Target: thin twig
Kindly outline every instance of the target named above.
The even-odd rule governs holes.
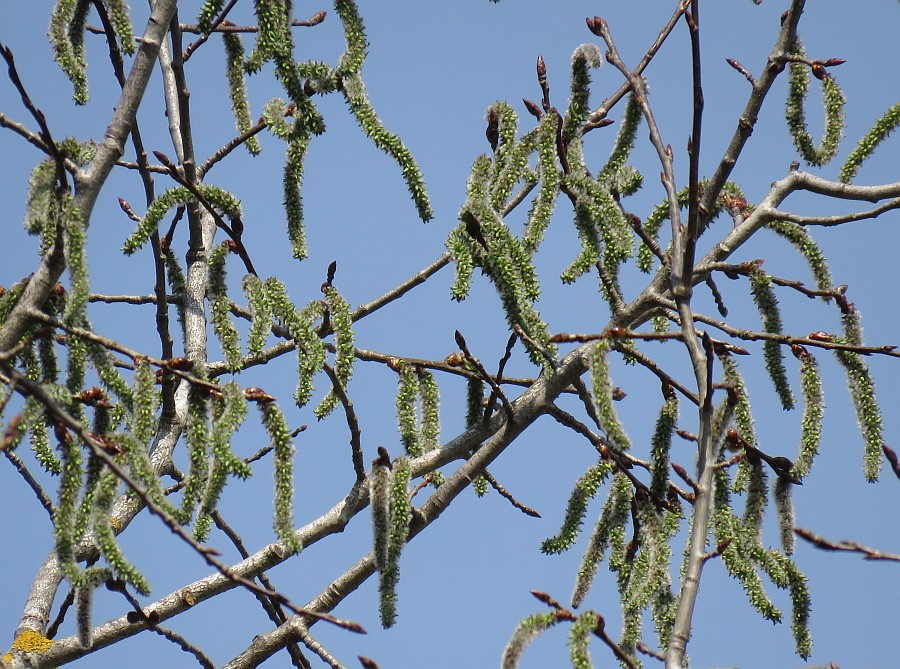
[[[434,261],[405,281],[383,295],[368,303],[357,307],[351,315],[353,323],[361,319],[384,306],[398,299],[415,287],[423,283],[441,269],[450,263],[452,257],[449,252],[445,252]]]
[[[796,535],[815,546],[823,550],[852,552],[861,553],[866,560],[879,560],[900,562],[900,555],[885,552],[862,545],[854,541],[845,540],[834,542],[826,539],[805,528],[795,527],[793,530]]]
[[[462,334],[457,330],[455,333],[455,340],[469,364],[477,370],[478,376],[490,386],[492,390],[501,401],[508,419],[513,419],[512,406],[508,399],[494,378],[489,374],[481,363],[472,354],[469,350]],[[489,420],[491,416],[486,412],[484,417],[485,421]]]
[[[199,38],[187,46],[182,55],[182,61],[187,62],[194,51],[207,41],[212,33],[216,32],[225,20],[227,16],[235,5],[238,0],[230,0],[210,24],[208,31],[202,32]],[[186,33],[187,26],[181,26],[181,31]]]
[[[348,396],[334,369],[326,363],[322,366],[331,381],[333,391],[343,407],[350,434],[351,458],[357,482],[363,481],[366,477],[366,472],[361,443],[361,431],[356,413],[352,402]]]
[[[646,51],[643,57],[634,70],[635,75],[640,75],[646,68],[678,23],[690,0],[686,0],[679,4],[667,23],[660,31],[656,39]],[[590,114],[580,131],[582,135],[602,125],[601,121],[606,118],[608,113],[626,94],[632,90],[630,82],[625,82],[611,95],[604,100],[597,109]]]
[[[34,105],[25,88],[19,76],[15,63],[13,52],[0,42],[0,54],[7,63],[8,77],[18,92],[23,104],[38,124],[40,131],[40,137],[49,155],[53,158],[56,169],[57,187],[61,192],[68,191],[68,183],[65,160],[50,131],[44,113]]]
[[[241,537],[221,515],[218,510],[214,510],[211,515],[216,527],[226,535],[238,551],[242,558],[246,559],[250,554],[246,548]],[[282,624],[286,621],[287,617],[279,603],[267,597],[253,593],[271,621],[276,625]],[[300,669],[311,669],[311,666],[298,645],[294,642],[289,642],[286,647],[292,659],[293,664]],[[275,591],[275,588],[265,573],[259,573],[256,578],[267,589]],[[253,461],[248,458],[245,462]]]
[[[498,482],[492,474],[486,470],[481,473],[488,482],[500,495],[506,499],[517,509],[521,511],[525,514],[532,517],[538,518],[542,517],[539,512],[517,501],[513,495],[503,486]]]
[[[503,383],[503,374],[505,367],[511,356],[512,350],[516,340],[516,334],[514,333],[509,337],[504,354],[501,359],[498,366],[498,371],[495,378],[499,388],[499,384]],[[498,390],[492,389],[484,408],[484,416],[490,416],[493,412],[496,401],[499,395]]]
[[[197,169],[198,178],[202,179],[209,170],[216,164],[244,143],[267,127],[268,123],[261,118],[257,123],[246,131],[233,138],[205,160]]]
[[[8,459],[35,494],[40,504],[44,507],[52,521],[55,516],[55,510],[52,502],[40,484],[31,474],[22,460],[13,452],[7,448],[3,448],[2,453]]]

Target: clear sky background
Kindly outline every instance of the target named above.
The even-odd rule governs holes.
[[[379,296],[440,256],[459,209],[472,160],[490,149],[484,137],[486,108],[496,99],[508,100],[520,114],[520,130],[533,127],[520,98],[539,99],[534,59],[544,55],[554,106],[567,106],[570,54],[582,42],[599,41],[585,28],[584,17],[599,14],[607,20],[625,62],[634,66],[672,12],[674,1],[649,0],[619,3],[461,0],[359,2],[371,46],[362,74],[384,125],[402,136],[423,168],[437,218],[424,226],[416,217],[396,165],[368,143],[337,94],[317,99],[329,129],[310,146],[304,191],[310,259],[291,261],[281,204],[282,144],[266,135],[259,159],[240,152],[211,171],[207,181],[228,188],[243,200],[247,247],[261,275],[278,275],[299,304],[317,298],[329,262],[339,263],[335,284],[354,306]],[[401,563],[398,624],[388,632],[379,629],[375,580],[352,595],[334,612],[369,629],[366,637],[318,624],[312,631],[347,667],[362,653],[386,668],[495,667],[517,621],[544,608],[527,593],[535,588],[567,601],[590,528],[569,554],[541,556],[539,542],[557,532],[571,487],[597,456],[589,444],[547,419],[540,421],[492,466],[495,477],[544,518],[526,518],[493,493],[480,500],[467,491],[439,520],[406,548]],[[900,486],[889,468],[877,486],[863,482],[862,445],[840,367],[821,355],[827,405],[822,453],[810,477],[796,491],[797,524],[826,536],[900,552],[897,518]],[[900,614],[900,565],[817,551],[799,542],[795,559],[811,580],[814,663],[845,667],[887,667],[896,665],[896,627]],[[854,4],[825,0],[809,3],[799,30],[811,57],[848,59],[835,73],[848,98],[846,145],[822,175],[831,178],[855,142],[900,94],[899,3],[887,0]],[[454,350],[453,330],[460,329],[479,358],[495,365],[509,336],[494,289],[477,277],[470,298],[460,305],[449,300],[452,269],[448,267],[403,301],[358,323],[357,346],[400,356],[440,359]],[[705,2],[701,19],[706,107],[700,172],[707,175],[717,163],[746,101],[748,83],[724,62],[730,56],[758,74],[775,39],[785,2]],[[68,83],[56,67],[45,33],[51,7],[43,3],[5,3],[0,39],[15,52],[22,79],[57,137],[100,138],[117,96],[101,37],[88,36],[92,104],[73,110]],[[693,667],[800,667],[788,626],[763,622],[719,562],[712,560],[704,572],[690,652]],[[832,275],[861,310],[868,344],[900,344],[896,268],[900,217],[895,213],[847,227],[812,231],[831,260]],[[280,399],[292,425],[311,424],[297,440],[297,524],[306,524],[336,503],[352,483],[346,425],[339,411],[319,425],[308,409],[293,409],[294,361],[286,359],[240,375],[241,384],[261,386]],[[51,523],[13,468],[0,465],[0,532],[5,539],[0,587],[0,647],[11,641],[32,578],[52,544]],[[141,213],[144,199],[137,175],[122,173],[105,186],[90,227],[90,272],[95,293],[148,294],[152,289],[149,251],[126,260],[118,249],[133,227],[115,203],[122,196]],[[609,315],[591,276],[565,287],[556,279],[579,250],[569,208],[562,200],[537,261],[542,281],[541,312],[553,332],[601,330]],[[249,594],[236,589],[168,622],[221,665],[272,626]],[[42,155],[6,130],[0,134],[0,201],[4,211],[0,282],[8,286],[34,270],[38,246],[21,228],[28,174]],[[645,73],[664,139],[675,149],[680,185],[685,183],[691,107],[687,28],[682,24]],[[347,529],[273,571],[273,582],[295,602],[304,603],[365,554],[370,537],[368,515],[360,514]],[[751,203],[759,200],[797,157],[783,122],[786,76],[776,85],[735,175]],[[149,518],[140,518],[122,539],[126,552],[152,581],[154,600],[209,573],[200,559]],[[222,45],[213,38],[188,64],[197,154],[209,155],[235,134],[225,91]],[[367,463],[380,445],[401,453],[394,415],[395,374],[379,365],[359,362],[349,392],[359,411]],[[773,400],[758,348],[744,362],[762,450],[793,458],[797,450],[800,410],[786,415]],[[271,465],[263,461],[250,481],[229,487],[221,508],[252,551],[271,541]],[[630,394],[617,407],[638,454],[643,454],[658,410],[658,382],[648,374],[616,363],[613,380]],[[146,634],[90,656],[85,666],[191,666],[193,660],[159,637]],[[92,307],[91,315],[100,333],[158,355],[152,307]],[[330,4],[297,3],[297,18],[330,10],[321,27],[297,29],[297,58],[334,61],[344,48],[339,23]],[[735,262],[764,257],[770,274],[811,282],[806,266],[783,241],[762,233],[734,257]],[[838,330],[837,310],[782,292],[785,327],[797,333]],[[173,156],[157,75],[138,115],[146,146]],[[644,125],[632,163],[645,175],[645,187],[626,207],[644,217],[664,196]],[[889,444],[896,448],[898,380],[896,359],[872,359]],[[565,626],[539,639],[524,657],[523,669],[566,665]],[[464,384],[451,379],[441,385],[444,441],[464,427]],[[586,603],[618,629],[619,605],[613,577],[603,566]],[[895,137],[860,172],[858,184],[898,181]],[[756,328],[759,321],[742,281],[721,286],[737,323]],[[590,133],[585,147],[589,166],[603,165],[615,136],[617,125]],[[269,69],[249,81],[253,114],[280,92]],[[5,76],[0,81],[0,110],[32,125]],[[621,75],[608,65],[594,76],[594,104],[620,86]],[[838,213],[847,207],[795,196],[784,207],[802,213]],[[123,601],[100,591],[95,621],[123,615]],[[263,438],[251,417],[237,452],[255,453]],[[646,277],[630,268],[622,276],[626,294],[636,296]],[[818,87],[813,87],[809,117],[815,136],[821,131]],[[673,370],[687,371],[682,348],[665,351]],[[243,25],[252,17],[250,2],[241,2],[230,18]],[[533,374],[519,350],[508,372]],[[195,21],[197,2],[181,2],[181,21]],[[614,659],[596,643],[596,666],[612,666]],[[694,457],[684,442],[673,457],[688,466]],[[788,597],[770,587],[772,596],[790,618]],[[212,543],[236,560],[223,535],[213,534]],[[777,544],[777,526],[771,517],[765,541]],[[698,308],[712,313],[711,301],[698,290]],[[289,666],[282,653],[265,666]],[[183,258],[185,229],[174,240]],[[599,499],[590,507],[589,523],[602,506]],[[235,286],[241,269],[230,264]]]

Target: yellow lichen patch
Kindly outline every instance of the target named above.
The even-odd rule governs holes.
[[[9,652],[3,656],[3,661],[8,662],[12,660],[12,652],[16,650],[21,650],[27,652],[33,652],[40,653],[46,651],[53,645],[53,641],[38,633],[32,630],[25,630],[15,639]]]

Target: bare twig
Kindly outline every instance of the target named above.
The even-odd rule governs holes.
[[[643,57],[634,70],[635,75],[640,75],[646,68],[678,23],[690,0],[686,0],[678,5],[667,23],[660,31],[656,39],[646,51]],[[580,132],[583,134],[593,129],[601,126],[608,113],[628,92],[632,90],[630,82],[625,82],[615,92],[604,100],[597,109],[589,115]],[[588,26],[595,35],[600,36],[593,27],[598,17],[588,21]]]
[[[351,316],[354,322],[361,319],[388,304],[398,299],[415,287],[423,283],[433,275],[450,263],[452,256],[447,251],[426,267],[405,281],[378,298],[355,309]]]
[[[494,476],[486,470],[481,473],[488,482],[500,495],[506,499],[517,509],[529,516],[537,518],[541,518],[540,513],[516,500],[514,496],[503,486],[498,482]]]
[[[351,456],[357,482],[362,482],[366,477],[366,471],[363,457],[361,441],[361,432],[357,416],[352,402],[348,396],[334,369],[326,363],[323,368],[331,381],[333,391],[343,407],[350,434]]]
[[[31,474],[22,460],[13,452],[6,448],[2,448],[2,453],[10,462],[22,477],[35,494],[40,504],[44,507],[52,521],[55,515],[55,510],[52,502],[38,481]]]
[[[795,527],[793,531],[796,535],[815,546],[823,550],[836,551],[854,552],[862,554],[866,560],[879,560],[900,562],[900,555],[885,552],[862,545],[854,541],[845,540],[834,542],[826,539],[805,528]]]
[[[513,419],[512,405],[500,387],[497,381],[489,374],[481,363],[471,353],[462,334],[457,330],[455,333],[455,340],[469,364],[477,370],[479,378],[486,382],[502,403],[506,414],[509,419]],[[488,421],[492,415],[485,411],[484,422]]]

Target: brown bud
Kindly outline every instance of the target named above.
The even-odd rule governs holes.
[[[257,387],[249,387],[244,390],[245,398],[249,401],[257,402],[258,404],[274,402],[275,398],[267,394],[261,389]]]
[[[497,112],[494,108],[491,108],[487,118],[487,127],[485,133],[487,139],[491,147],[492,151],[496,151],[499,143],[499,116]]]
[[[587,17],[585,20],[588,28],[595,36],[602,37],[602,29],[605,25],[605,21],[597,15],[593,17]]]
[[[10,419],[3,433],[2,437],[0,437],[0,451],[2,451],[11,444],[14,440],[16,432],[17,432],[22,419],[21,414],[17,414]]]
[[[536,69],[539,82],[546,79],[547,71],[545,62],[541,54],[537,57]]]
[[[820,80],[824,80],[828,75],[825,69],[820,63],[814,62],[811,67],[811,69],[813,76]]]
[[[387,365],[394,371],[399,373],[401,371],[401,367],[403,360],[397,357],[392,356],[388,358]]]
[[[444,360],[445,364],[451,367],[459,367],[463,366],[464,362],[464,358],[459,354],[454,352],[448,355]],[[394,358],[390,359],[394,361]]]
[[[303,88],[304,94],[308,97],[313,96],[316,92],[316,90],[312,83],[308,78],[304,82]]]
[[[88,434],[99,446],[106,453],[113,456],[118,455],[124,452],[121,446],[108,437],[108,436],[92,432]]]
[[[543,114],[542,110],[537,104],[530,100],[523,98],[523,102],[525,105],[529,113],[539,120],[542,118]]]
[[[793,466],[793,462],[789,458],[782,456],[776,456],[771,458],[769,465],[772,466],[776,473],[782,476],[788,476]]]
[[[624,338],[628,336],[628,331],[624,328],[618,326],[609,328],[605,331],[605,335],[610,338],[617,339]]]
[[[845,63],[846,61],[845,59],[837,58],[831,58],[823,61],[819,61],[823,66],[827,67],[838,66]]]
[[[807,337],[813,341],[826,342],[830,342],[832,339],[832,335],[823,331],[818,331],[810,333]]]
[[[373,466],[380,466],[385,467],[390,470],[392,466],[389,454],[386,448],[380,445],[377,449],[378,457],[372,461]]]
[[[627,393],[617,386],[612,388],[611,393],[612,399],[615,401],[620,401],[627,397]]]
[[[794,356],[798,359],[803,360],[809,358],[810,354],[808,350],[803,346],[799,344],[793,343],[791,346],[791,350]]]
[[[176,357],[167,361],[169,369],[183,371],[188,371],[192,370],[194,366],[194,362],[185,357]]]
[[[61,423],[56,423],[54,427],[54,433],[57,440],[60,444],[65,443],[71,443],[72,438],[67,429],[65,425]]]

